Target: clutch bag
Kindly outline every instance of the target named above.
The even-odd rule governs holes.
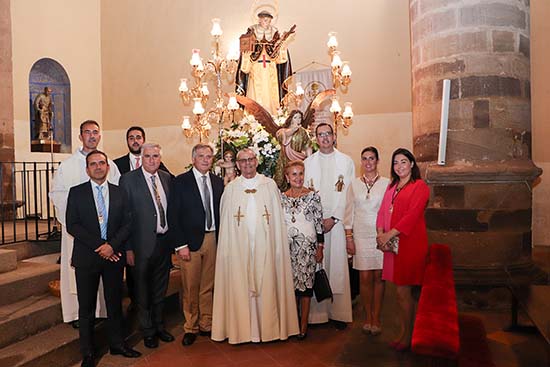
[[[382,245],[377,244],[376,248],[384,252],[392,252],[396,254],[398,254],[399,244],[399,238],[398,236],[394,236],[386,243]]]

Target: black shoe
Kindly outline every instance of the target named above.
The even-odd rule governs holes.
[[[84,357],[81,364],[81,367],[95,367],[95,363],[94,356],[92,355],[88,355]]]
[[[170,333],[165,330],[162,330],[157,332],[157,336],[161,341],[166,342],[171,342],[175,340],[175,339]]]
[[[153,349],[158,347],[159,344],[157,336],[146,336],[148,337],[144,337],[144,345],[145,347]]]
[[[297,339],[301,341],[302,340],[306,339],[307,335],[307,331],[306,333],[300,333],[297,335]]]
[[[69,323],[73,328],[74,329],[79,329],[79,320],[75,320]]]
[[[204,331],[200,330],[199,333],[200,337],[201,336],[211,337],[211,331]]]
[[[185,333],[182,340],[182,344],[183,346],[187,346],[191,345],[195,342],[197,335],[193,333]]]
[[[127,346],[123,345],[121,347],[115,348],[110,348],[110,354],[113,355],[121,355],[127,358],[137,358],[141,356],[142,355],[140,352],[133,349]]]
[[[347,323],[346,323],[342,321],[332,320],[333,325],[334,325],[337,330],[345,330],[347,327]]]

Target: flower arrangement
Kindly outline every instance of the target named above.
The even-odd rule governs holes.
[[[253,115],[245,114],[243,118],[228,128],[222,128],[223,151],[231,150],[235,155],[240,150],[247,147],[253,150],[256,154],[258,158],[258,172],[263,174],[269,177],[273,177],[274,172],[277,160],[280,153],[280,146],[276,138],[270,135],[261,124],[257,121]],[[222,159],[220,141],[216,141],[216,161]]]

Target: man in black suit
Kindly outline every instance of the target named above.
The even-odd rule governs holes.
[[[146,137],[144,129],[139,126],[131,126],[126,133],[126,137],[129,153],[114,160],[114,162],[117,166],[121,174],[123,174],[141,167],[141,150],[143,145],[146,141]],[[174,177],[165,165],[161,162],[159,168]]]
[[[172,197],[170,201],[169,216],[173,241],[177,246],[176,250],[180,257],[181,273],[183,289],[183,307],[185,319],[184,334],[182,341],[183,346],[193,344],[198,333],[205,336],[210,335],[212,320],[212,311],[217,232],[219,225],[219,217],[220,201],[224,187],[222,179],[209,172],[213,163],[213,150],[209,145],[199,144],[192,148],[192,156],[193,168],[176,178]]]
[[[122,332],[122,312],[121,295],[125,257],[123,247],[129,234],[130,224],[126,195],[118,186],[108,183],[106,179],[109,171],[109,163],[105,153],[95,150],[86,155],[86,171],[91,180],[71,188],[68,197],[66,216],[67,231],[74,237],[74,246],[72,254],[72,265],[75,269],[79,308],[78,312],[79,318],[80,349],[83,356],[82,367],[94,366],[93,336],[98,287],[101,277],[104,287],[104,294],[107,307],[107,323],[110,353],[132,358],[138,357],[142,354],[125,345]]]
[[[171,254],[174,248],[170,243],[168,235],[169,226],[166,209],[171,194],[172,178],[168,173],[159,169],[161,158],[161,145],[146,142],[142,147],[142,168],[125,173],[120,181],[120,185],[127,193],[132,224],[126,248],[127,261],[129,265],[134,266],[135,289],[138,306],[138,317],[144,337],[144,345],[149,348],[158,348],[158,338],[167,343],[173,341],[174,337],[165,330],[163,323],[163,309],[164,299],[168,285],[171,260]]]

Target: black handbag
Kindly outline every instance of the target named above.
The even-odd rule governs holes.
[[[329,298],[333,301],[333,294],[330,286],[329,279],[324,269],[320,267],[315,273],[313,288],[314,293],[317,303]]]

